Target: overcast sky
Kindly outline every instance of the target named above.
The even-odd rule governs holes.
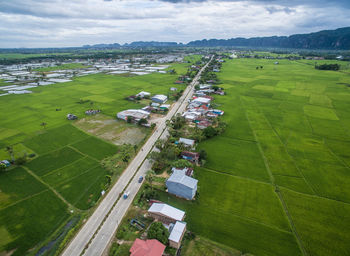
[[[199,39],[245,37],[280,35],[315,32],[321,30],[350,26],[350,0],[257,0],[253,1],[249,0],[238,1],[232,0],[90,0],[0,0],[0,48],[35,47],[55,47],[78,46],[87,44],[108,43],[128,43],[134,41],[165,41],[186,42]]]

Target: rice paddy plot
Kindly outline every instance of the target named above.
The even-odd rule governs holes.
[[[94,168],[71,179],[66,182],[61,184],[56,187],[57,191],[69,202],[79,208],[85,210],[89,208],[95,204],[100,196],[105,184],[107,180],[105,176],[108,174],[106,170],[99,166]]]
[[[225,137],[217,137],[200,143],[198,149],[205,149],[208,155],[205,167],[220,172],[245,177],[262,181],[269,182],[268,174],[263,161],[261,157],[257,146],[255,142],[232,139]],[[250,160],[254,158],[254,162]]]
[[[52,171],[65,166],[66,165],[71,163],[83,157],[84,156],[71,148],[67,147],[63,148],[43,155],[37,158],[26,164],[26,166],[36,174],[39,176],[42,176]]]
[[[282,192],[286,202],[288,209],[305,248],[309,255],[325,256],[332,255],[348,255],[350,250],[350,235],[348,227],[350,226],[350,219],[349,215],[350,209],[350,205],[339,202],[318,197],[297,193],[283,189]]]
[[[83,140],[71,145],[73,147],[82,153],[96,159],[101,160],[106,157],[113,155],[117,153],[118,147],[114,145],[113,145],[94,137],[90,137],[84,140]]]
[[[0,243],[0,251],[14,251],[12,255],[17,256],[25,255],[28,250],[36,246],[38,242],[48,237],[52,232],[54,230],[58,228],[68,216],[67,207],[52,191],[46,191],[45,192],[35,195],[8,207],[4,209],[0,210],[0,232],[1,236]]]
[[[177,198],[164,192],[158,192],[158,199],[185,211],[189,230],[215,241],[242,251],[251,253],[255,255],[288,255],[295,256],[301,254],[295,239],[291,231],[286,217],[272,186],[267,184],[211,171],[204,168],[196,168],[195,172],[196,176],[199,180],[199,198],[192,202]]]
[[[10,171],[6,172],[0,174],[0,209],[1,209],[17,202],[33,195],[41,192],[47,188],[24,170],[24,169],[20,167],[16,167]]]

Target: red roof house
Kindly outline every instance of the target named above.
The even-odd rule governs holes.
[[[166,246],[161,243],[157,240],[156,239],[146,240],[142,240],[137,238],[130,249],[130,256],[162,256],[163,253],[166,247]]]

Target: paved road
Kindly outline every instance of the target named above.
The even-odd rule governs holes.
[[[167,136],[166,125],[166,120],[171,119],[176,113],[182,113],[185,109],[188,101],[193,95],[195,85],[198,81],[202,72],[208,64],[208,62],[200,71],[189,86],[185,90],[182,97],[177,101],[165,117],[162,122],[158,122],[156,130],[150,137],[120,177],[115,185],[111,189],[91,216],[64,251],[62,256],[74,256],[87,255],[95,256],[102,255],[112,240],[120,222],[125,214],[136,194],[141,186],[138,182],[138,178],[145,175],[152,165],[146,158],[148,154],[153,148],[154,143],[160,138],[164,138]],[[131,192],[129,198],[125,200],[121,196],[124,189]]]

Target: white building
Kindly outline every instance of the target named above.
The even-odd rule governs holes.
[[[151,98],[152,100],[152,101],[163,104],[164,103],[166,102],[168,98],[167,97],[166,95],[156,95]]]
[[[142,98],[146,97],[150,97],[151,93],[143,91],[142,91],[135,96],[137,96]]]
[[[122,119],[126,121],[128,117],[130,117],[137,121],[141,119],[147,119],[149,117],[150,113],[146,111],[139,109],[128,109],[130,110],[125,110],[118,113],[117,114],[117,118]]]

